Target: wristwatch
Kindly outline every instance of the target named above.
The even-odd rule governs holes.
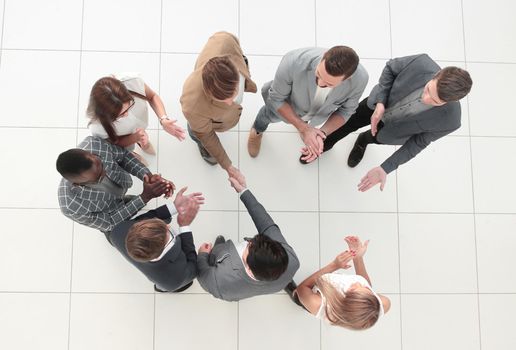
[[[170,120],[170,119],[167,115],[163,115],[163,116],[159,118],[160,121],[160,125],[164,119]]]

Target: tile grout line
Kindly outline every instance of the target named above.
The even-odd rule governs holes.
[[[163,0],[160,0],[160,38],[158,64],[158,94],[161,96],[162,57],[162,48],[163,34],[162,36],[163,28]],[[153,293],[153,323],[152,327],[153,331],[152,334],[152,349],[154,350],[156,347],[156,318],[157,314],[156,309],[157,301],[157,297],[156,293]],[[156,136],[156,172],[159,173],[159,159],[160,137],[160,130],[159,125],[162,123],[158,123],[158,126]],[[158,206],[156,198],[156,205]]]
[[[79,116],[81,85],[82,58],[83,37],[84,27],[84,16],[85,0],[82,1],[81,16],[81,25],[80,48],[79,56],[78,79],[78,87],[76,117],[75,140],[75,144],[78,144],[79,124]],[[74,249],[75,231],[75,227],[76,223],[74,221],[72,224],[72,242],[71,251],[70,274],[70,283],[69,306],[69,311],[68,334],[68,349],[70,349],[71,343],[71,331],[72,301],[73,293],[72,295],[73,272],[73,259]]]
[[[398,276],[399,280],[398,283],[399,293],[403,292],[402,291],[401,283],[401,257],[400,246],[401,248],[400,239],[400,222],[399,199],[399,184],[398,173],[396,169],[396,179],[395,183],[396,191],[396,224],[397,228],[398,260]],[[392,28],[392,21],[391,0],[388,0],[389,26],[390,49],[390,53],[391,59],[393,56],[393,51]],[[403,330],[402,307],[402,298],[400,293],[399,299],[398,297],[399,303],[400,341],[400,349],[403,350]]]
[[[476,216],[475,191],[474,180],[473,153],[472,148],[471,124],[469,98],[470,97],[466,96],[466,103],[468,110],[468,122],[469,140],[470,160],[471,182],[472,201],[473,213],[473,228],[474,234],[476,279],[477,295],[477,306],[478,328],[479,349],[482,350],[481,308],[480,301],[479,275],[478,254],[477,230],[476,221],[477,221]],[[466,38],[464,11],[464,1],[460,0],[461,8],[462,29],[463,39],[463,49],[465,69],[468,69]]]
[[[71,250],[70,269],[70,273],[69,296],[69,313],[68,318],[69,316],[68,325],[68,349],[70,349],[71,337],[71,326],[72,304],[72,298],[73,294],[72,290],[73,274],[73,256],[74,250],[75,228],[75,224],[76,223],[72,222],[72,229]]]

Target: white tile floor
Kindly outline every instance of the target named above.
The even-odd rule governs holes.
[[[515,350],[514,315],[516,311],[516,189],[513,178],[516,171],[516,115],[511,105],[516,70],[515,21],[516,3],[512,0],[345,0],[248,0],[186,1],[164,0],[0,0],[0,155],[1,171],[0,235],[0,350],[67,349],[193,349],[249,350],[256,349],[394,349]],[[455,64],[468,68],[475,82],[471,95],[463,101],[463,128],[433,145],[389,177],[385,191],[356,192],[355,186],[366,170],[386,158],[395,147],[371,146],[362,165],[350,170],[345,163],[355,135],[343,141],[317,163],[303,167],[296,161],[301,142],[291,127],[277,124],[265,135],[262,154],[251,160],[246,151],[247,132],[262,101],[260,95],[246,95],[240,126],[220,137],[229,154],[244,172],[251,188],[272,214],[301,259],[298,281],[343,249],[342,237],[351,232],[372,240],[366,261],[376,288],[392,299],[392,310],[374,329],[354,333],[321,323],[293,305],[283,293],[232,303],[215,300],[196,284],[183,295],[155,295],[151,284],[116,253],[99,232],[74,224],[59,213],[56,194],[59,177],[54,168],[56,154],[73,146],[87,134],[84,112],[91,84],[100,76],[117,71],[139,71],[150,86],[160,93],[169,113],[185,124],[178,101],[183,83],[207,37],[218,29],[237,33],[250,62],[251,72],[259,86],[272,78],[282,53],[301,46],[347,44],[356,49],[371,77],[366,94],[376,82],[387,58],[427,51],[442,65]],[[149,158],[151,168],[174,180],[176,184],[205,192],[207,201],[193,226],[197,244],[223,234],[235,240],[254,233],[252,224],[220,169],[204,164],[191,140],[180,143],[158,128],[158,123],[152,118],[150,135],[158,150],[158,157]],[[142,190],[138,182],[132,192]]]

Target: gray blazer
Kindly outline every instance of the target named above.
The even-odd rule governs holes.
[[[197,279],[203,288],[215,297],[227,301],[236,301],[259,295],[270,294],[280,291],[290,282],[300,265],[297,257],[292,247],[288,245],[279,228],[251,192],[248,190],[241,195],[241,199],[252,218],[259,234],[264,234],[281,243],[288,255],[288,268],[281,277],[274,281],[255,281],[247,275],[244,266],[233,242],[229,240],[224,243],[214,246],[211,253],[216,256],[215,266],[210,266],[208,262],[209,253],[199,253],[197,263],[199,274]]]
[[[58,197],[60,209],[64,215],[76,222],[99,230],[103,232],[110,232],[114,226],[130,218],[146,205],[140,196],[136,196],[126,204],[122,196],[117,196],[113,194],[90,188],[86,186],[76,185],[63,178],[60,183],[58,190]],[[107,176],[114,182],[126,190],[132,186],[131,174],[143,180],[144,175],[150,174],[149,169],[142,164],[133,154],[124,148],[120,147],[98,137],[88,136],[77,147],[100,157]]]
[[[134,219],[125,221],[116,226],[113,230],[109,238],[114,247],[134,266],[139,270],[151,281],[157,285],[160,289],[168,291],[173,291],[178,289],[189,283],[195,278],[197,273],[196,260],[197,256],[194,245],[192,232],[186,232],[182,233],[176,237],[175,242],[171,249],[158,261],[154,262],[137,262],[130,257],[127,251],[125,243],[128,232],[137,221],[154,218],[158,218],[168,223],[171,221],[171,215],[166,205],[164,205],[139,216]]]
[[[403,145],[380,165],[388,174],[414,157],[432,142],[458,129],[461,124],[461,108],[459,102],[449,102],[442,106],[432,108],[416,115],[390,122],[386,121],[383,127],[378,131],[377,139],[381,144]],[[395,104],[413,91],[422,87],[433,78],[440,68],[427,54],[421,54],[392,59],[388,61],[379,79],[379,84],[374,87],[367,100],[368,107],[374,109],[377,102],[382,102],[386,108]]]
[[[265,84],[262,89],[262,95],[266,104],[275,112],[278,117],[282,118],[277,111],[285,102],[290,103],[297,115],[302,116],[306,115],[309,111],[314,98],[317,86],[315,72],[317,66],[327,50],[323,48],[303,48],[288,52],[283,58],[277,70],[274,80]],[[368,72],[359,64],[356,70],[350,77],[333,89],[310,123],[314,126],[322,124],[335,112],[346,120],[355,112],[362,94],[368,82]]]

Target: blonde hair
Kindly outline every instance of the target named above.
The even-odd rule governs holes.
[[[362,330],[372,327],[377,321],[380,315],[380,302],[376,296],[371,291],[367,292],[359,291],[348,291],[344,293],[336,288],[328,281],[320,276],[317,281],[316,284],[320,291],[326,300],[325,314],[329,322],[334,325],[356,330]]]

